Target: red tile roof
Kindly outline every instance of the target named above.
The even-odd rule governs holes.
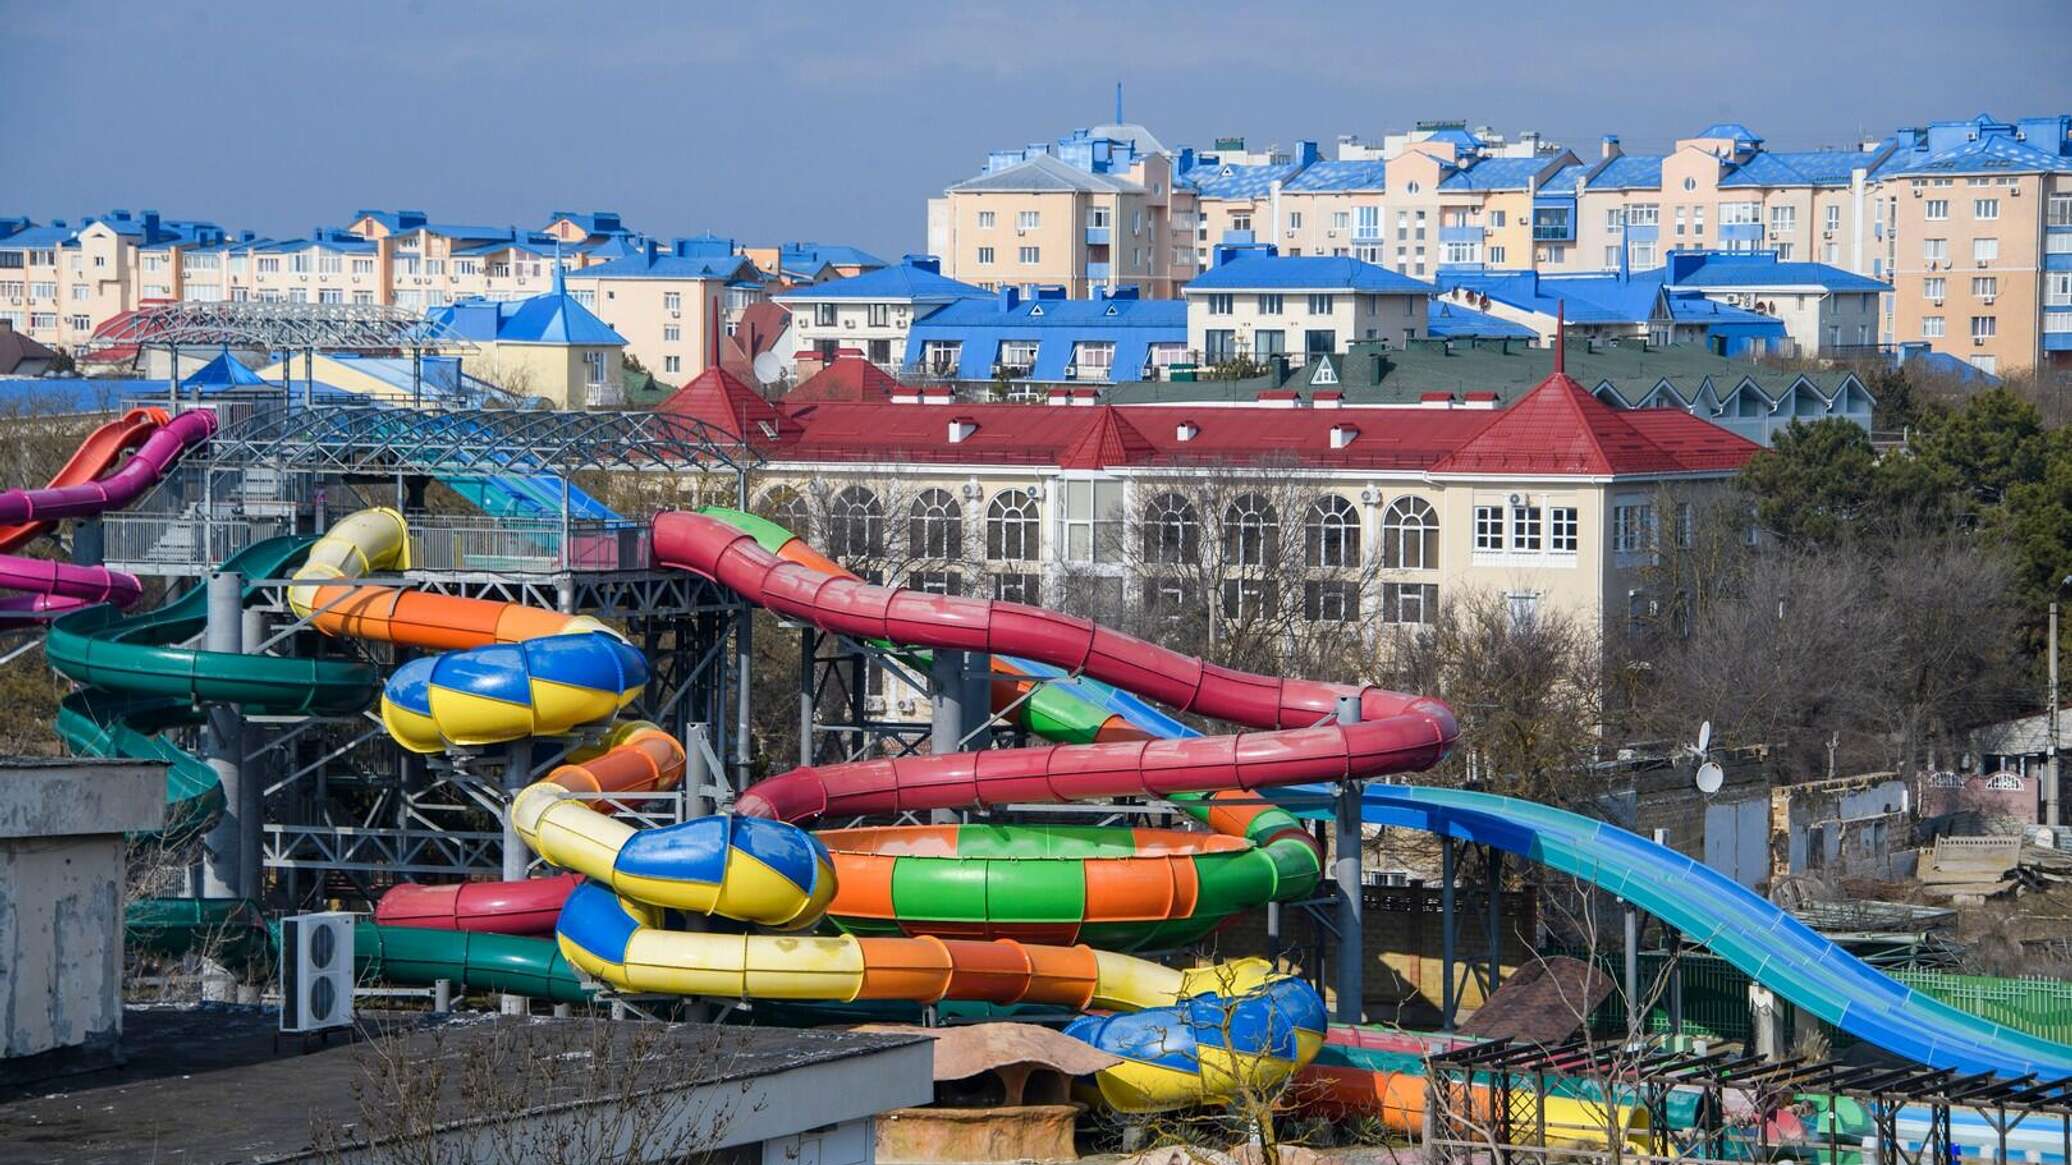
[[[775,438],[758,423],[778,413],[744,386],[710,382],[708,372],[661,406],[738,432],[747,426],[749,441],[772,461],[887,462],[1053,466],[1070,469],[1274,462],[1351,470],[1549,476],[1681,473],[1737,470],[1758,448],[1734,433],[1677,410],[1615,411],[1566,377],[1551,377],[1507,409],[1316,409],[1261,405],[1183,411],[1167,406],[1084,406],[961,403],[921,404],[846,401],[784,402]],[[976,426],[954,443],[948,437],[952,419]],[[1352,431],[1342,449],[1330,447],[1333,427]],[[1186,441],[1178,434],[1183,426],[1194,431]]]
[[[654,411],[698,420],[727,434],[755,445],[796,435],[798,426],[756,392],[730,373],[716,367],[707,369],[656,406]]]
[[[843,402],[873,402],[890,403],[893,393],[901,387],[900,382],[870,362],[859,357],[842,357],[829,364],[787,393],[782,404],[788,410],[804,404]]]

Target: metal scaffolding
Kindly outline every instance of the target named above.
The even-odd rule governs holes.
[[[475,352],[474,346],[434,317],[391,305],[290,303],[274,301],[218,302],[181,301],[147,305],[111,320],[80,346],[83,355],[127,348],[255,348],[274,351],[396,352],[435,349],[446,352]]]

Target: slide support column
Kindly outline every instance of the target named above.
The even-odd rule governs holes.
[[[1336,975],[1337,1009],[1339,1022],[1360,1023],[1363,1017],[1364,988],[1363,977],[1365,956],[1363,939],[1361,861],[1362,848],[1361,819],[1361,782],[1352,780],[1341,783],[1336,808],[1337,844],[1334,876],[1339,891],[1336,918],[1338,945]],[[1342,696],[1337,699],[1337,721],[1341,724],[1357,723],[1361,717],[1358,697]]]
[[[256,869],[245,870],[242,859],[246,850],[245,831],[255,831],[252,848],[256,850],[256,821],[245,816],[247,798],[242,770],[243,750],[243,721],[235,705],[211,704],[207,718],[207,758],[220,783],[224,799],[224,811],[205,839],[203,891],[209,897],[257,897]],[[237,654],[243,653],[243,578],[239,573],[218,571],[208,576],[204,649],[210,652]]]

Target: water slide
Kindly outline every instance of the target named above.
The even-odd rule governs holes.
[[[64,518],[90,517],[131,504],[166,472],[187,450],[207,440],[217,426],[214,412],[199,409],[160,423],[165,414],[156,410],[136,410],[92,433],[49,487],[0,492],[0,536],[16,547]],[[0,600],[0,619],[44,619],[91,604],[132,605],[141,594],[141,583],[133,576],[98,566],[84,566],[0,553],[0,589],[29,592]],[[135,452],[121,468],[99,477],[133,443]]]
[[[48,489],[57,489],[89,483],[108,475],[125,455],[136,449],[146,438],[170,422],[170,414],[158,408],[137,408],[103,424],[88,436],[48,484]],[[0,553],[10,553],[55,527],[54,519],[0,524]]]
[[[1069,1006],[1165,1010],[1104,1037],[1119,1046],[1140,1046],[1148,1030],[1168,1032],[1168,1046],[1155,1057],[1149,1048],[1101,1087],[1118,1107],[1167,1107],[1229,1092],[1235,1074],[1287,1074],[1314,1056],[1323,1028],[1322,1002],[1306,984],[1278,977],[1257,961],[1182,973],[1118,953],[1001,939],[724,934],[674,930],[664,912],[706,913],[767,926],[807,927],[817,922],[837,884],[830,853],[812,836],[782,821],[716,817],[658,830],[635,830],[578,793],[598,791],[597,771],[637,747],[631,739],[584,763],[565,765],[517,796],[511,817],[521,836],[549,861],[592,879],[569,894],[556,922],[560,949],[577,967],[620,988],[777,999],[1046,1001]],[[447,607],[440,618],[408,611],[413,595],[354,581],[392,562],[408,540],[398,515],[376,511],[350,517],[312,551],[289,594],[321,629],[448,651],[399,668],[383,692],[383,718],[400,744],[415,749],[469,748],[569,732],[609,720],[646,678],[639,655],[608,633],[541,611],[564,625],[539,629],[505,603],[492,618]],[[1302,759],[1289,766],[1266,739],[1189,742],[1200,747],[1146,760],[1139,745],[1061,747],[1045,760],[1111,760],[1151,772],[1179,782],[1266,779],[1334,779],[1358,761],[1382,765],[1399,753],[1385,730],[1333,725],[1315,732]],[[450,902],[430,904],[457,921],[472,907],[456,887]],[[1174,765],[1200,767],[1201,776],[1171,770]]]

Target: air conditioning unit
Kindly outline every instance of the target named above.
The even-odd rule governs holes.
[[[1982,303],[1989,305],[1993,304],[1997,296],[1989,294],[1982,297]]]
[[[354,958],[354,916],[344,912],[320,912],[285,917],[281,922],[279,968],[282,1000],[279,1031],[306,1034],[351,1025],[353,1018]]]
[[[1972,336],[1972,342],[1974,346],[1983,346],[1985,342],[1985,337],[1979,336]]]
[[[1339,236],[1339,231],[1336,229],[1329,229],[1327,232],[1327,237],[1331,238],[1335,238]]]
[[[2012,185],[2009,190],[2009,197],[2020,197],[2022,188],[2018,185]]]
[[[1944,299],[1940,297],[1933,297],[1930,301],[1931,306],[1938,307],[1942,307],[1944,304]]]
[[[1975,266],[1980,269],[1985,269],[1988,265],[1988,260],[1982,259],[1977,259],[1975,262]]]

